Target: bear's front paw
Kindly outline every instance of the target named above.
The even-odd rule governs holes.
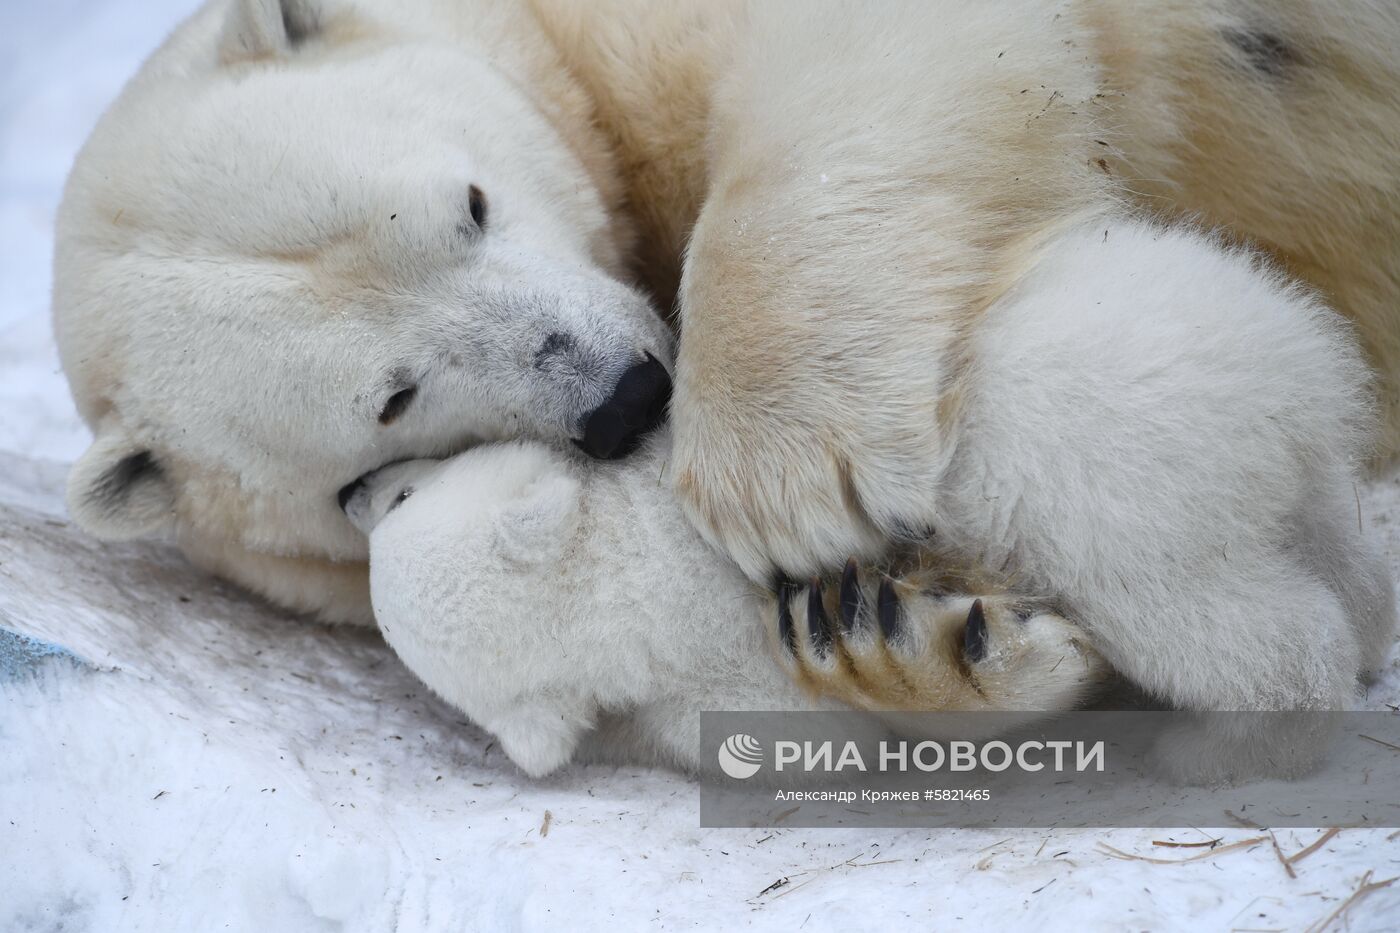
[[[893,711],[1053,711],[1074,709],[1110,678],[1109,667],[1073,623],[1048,609],[1004,595],[976,597],[943,593],[910,577],[897,579],[882,575],[862,581],[855,559],[850,560],[837,586],[814,578],[805,585],[779,584],[776,633],[780,652],[796,681],[809,691],[861,709]]]
[[[941,467],[935,439],[892,430],[878,443],[838,434],[832,425],[783,419],[771,413],[735,417],[729,423],[707,426],[707,413],[677,410],[672,472],[677,493],[693,523],[711,544],[729,555],[752,581],[763,583],[778,574],[799,577],[838,565],[850,554],[876,560],[894,543],[915,544],[928,540],[934,532],[937,479]],[[865,424],[862,432],[881,431],[877,425]]]

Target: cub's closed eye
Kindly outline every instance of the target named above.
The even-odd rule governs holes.
[[[389,425],[399,418],[415,397],[418,391],[417,386],[410,386],[392,394],[379,413],[378,420],[381,425]]]
[[[385,513],[391,512],[399,506],[410,497],[414,492],[414,487],[405,487],[394,499]]]
[[[483,192],[475,185],[471,185],[469,189],[469,211],[473,222],[479,230],[485,230],[488,214],[488,205]]]

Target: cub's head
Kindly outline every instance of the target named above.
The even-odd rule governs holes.
[[[618,184],[584,102],[516,3],[366,3],[375,13],[335,0],[214,0],[173,36],[131,83],[97,128],[74,166],[59,219],[54,292],[55,324],[65,372],[95,439],[70,476],[70,507],[80,524],[105,537],[129,537],[169,529],[202,552],[233,549],[290,558],[363,560],[365,545],[337,504],[337,491],[386,462],[447,455],[475,443],[517,437],[576,442],[594,456],[616,456],[662,416],[669,385],[671,334],[643,297],[622,282],[627,235],[620,225]]]

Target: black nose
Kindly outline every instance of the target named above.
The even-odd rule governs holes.
[[[341,488],[337,495],[337,500],[342,511],[344,511],[347,505],[349,500],[354,494],[363,484],[364,477],[362,476]]]
[[[662,364],[648,352],[645,361],[630,368],[620,378],[611,396],[583,419],[583,438],[575,443],[591,456],[601,459],[612,459],[625,456],[635,448],[642,437],[664,419],[671,391],[671,379]]]

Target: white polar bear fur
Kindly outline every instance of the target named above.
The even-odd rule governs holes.
[[[927,518],[946,420],[957,412],[944,371],[958,368],[966,322],[1019,276],[1033,247],[1082,210],[1120,209],[1125,199],[1171,216],[1201,217],[1261,243],[1353,317],[1374,366],[1383,409],[1394,412],[1400,377],[1400,16],[1392,5],[1221,0],[954,3],[749,5],[741,0],[567,2],[563,0],[284,0],[211,0],[150,59],[101,122],[76,163],[58,220],[54,304],[59,349],[80,411],[98,436],[70,483],[74,517],[104,537],[170,533],[196,562],[286,605],[332,621],[370,623],[362,543],[334,505],[335,489],[376,464],[511,436],[560,437],[561,405],[513,381],[497,354],[421,393],[428,406],[386,432],[372,415],[400,361],[452,356],[452,322],[471,319],[444,236],[470,182],[481,179],[534,257],[533,275],[616,360],[664,340],[638,302],[605,280],[636,273],[668,307],[688,248],[674,477],[701,527],[755,575],[775,562],[802,573],[884,545],[885,532]],[[820,446],[836,447],[878,528],[851,516]],[[521,269],[505,249],[487,267]],[[1393,425],[1381,433],[1381,451],[1398,448]],[[793,493],[772,488],[783,466]]]
[[[1346,508],[1369,420],[1365,370],[1345,324],[1316,300],[1244,254],[1193,233],[1110,219],[1068,230],[1044,251],[1018,287],[987,310],[973,337],[979,362],[968,383],[968,417],[939,481],[940,535],[953,550],[996,566],[1016,566],[1020,591],[1053,596],[1121,671],[1149,692],[1194,709],[1334,709],[1352,701],[1360,672],[1377,666],[1392,638],[1395,615],[1389,579]],[[370,533],[374,607],[387,641],[428,684],[500,737],[510,757],[533,775],[561,766],[605,711],[612,719],[596,753],[701,766],[697,712],[706,709],[814,708],[768,659],[762,630],[772,625],[773,606],[688,526],[662,479],[670,452],[665,436],[622,465],[590,465],[533,444],[481,448],[441,465],[414,463],[384,469],[350,513]],[[1048,710],[1075,703],[1101,672],[1051,628],[1044,650],[1068,659],[1056,680],[1027,683],[1024,691]],[[1231,765],[1278,752],[1276,736],[1231,737]]]
[[[1209,0],[886,5],[878,18],[856,3],[504,3],[497,0],[212,0],[155,55],[99,126],[74,169],[59,222],[54,301],[59,347],[80,409],[98,436],[73,473],[69,496],[77,520],[107,536],[170,532],[195,561],[290,606],[338,621],[369,621],[363,542],[334,504],[338,487],[382,463],[516,437],[560,441],[618,368],[644,350],[669,361],[669,337],[625,279],[630,258],[663,307],[676,287],[681,331],[670,477],[703,533],[752,577],[819,571],[927,533],[1067,604],[1125,673],[1183,706],[1342,704],[1394,619],[1371,552],[1350,526],[1346,486],[1366,451],[1361,365],[1315,301],[1215,241],[1130,220],[1140,206],[1233,226],[1337,299],[1376,364],[1385,407],[1394,383],[1396,193],[1395,13],[1375,6]],[[608,362],[593,381],[555,390],[530,380],[527,350],[562,315]],[[1140,390],[1132,340],[1192,348],[1164,395]],[[1050,319],[1085,342],[1044,373],[1031,338]],[[374,417],[404,370],[422,384],[419,401],[391,426]],[[461,237],[468,187],[483,181],[499,224]],[[1112,346],[1091,327],[1094,293],[1123,316]],[[1016,508],[991,495],[964,496],[961,484],[996,482]],[[1120,441],[1153,424],[1174,446]],[[1081,425],[1074,386],[1104,401]],[[1119,456],[1111,462],[1083,442],[1101,429]]]

